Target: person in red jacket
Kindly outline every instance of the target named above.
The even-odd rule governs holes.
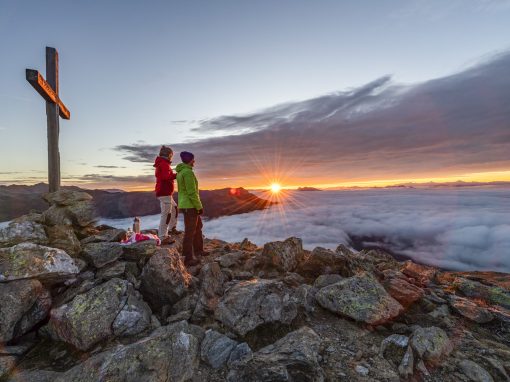
[[[169,237],[168,232],[169,227],[172,227],[172,232],[176,234],[177,212],[177,205],[173,198],[175,173],[171,170],[171,163],[173,155],[173,152],[171,148],[163,145],[160,150],[159,155],[155,160],[154,166],[155,168],[156,183],[155,187],[156,197],[159,199],[161,208],[161,216],[158,234],[163,244],[170,244],[176,241]],[[166,218],[170,215],[170,219]]]

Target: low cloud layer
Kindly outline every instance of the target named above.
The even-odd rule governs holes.
[[[285,204],[283,215],[281,206],[275,206],[268,210],[220,218],[205,222],[204,231],[207,237],[231,241],[240,241],[246,237],[259,245],[293,236],[302,238],[306,248],[311,249],[318,246],[334,249],[340,243],[350,245],[349,236],[365,237],[365,244],[373,244],[384,247],[395,253],[407,256],[419,262],[455,270],[487,270],[510,272],[510,194],[507,189],[401,190],[330,191],[318,192],[293,192],[291,201]],[[159,223],[159,215],[141,218],[144,228],[155,228]],[[131,219],[106,220],[102,223],[126,228],[132,223]]]
[[[259,244],[292,236],[302,237],[306,248],[321,246],[334,249],[339,243],[349,244],[349,235],[367,238],[367,242],[386,247],[395,253],[405,255],[419,262],[457,270],[489,270],[510,272],[510,194],[508,190],[373,190],[359,191],[297,192],[293,193],[296,203],[285,208],[285,214],[281,215],[277,207],[267,211],[222,218],[205,223],[206,236],[232,241],[239,241],[247,237]]]
[[[285,104],[250,114],[238,116],[222,116],[201,122],[194,132],[209,135],[225,134],[224,136],[204,139],[184,144],[172,145],[176,152],[185,149],[193,151],[199,159],[199,172],[210,181],[227,178],[238,185],[260,179],[262,170],[277,168],[279,172],[290,174],[292,178],[310,184],[321,184],[327,180],[340,182],[359,179],[385,179],[399,177],[422,177],[506,169],[510,166],[508,152],[510,148],[510,109],[507,104],[510,94],[510,53],[505,53],[461,73],[411,86],[394,85],[387,76],[359,88],[299,102]],[[136,162],[152,161],[159,146],[145,144],[120,145],[115,149],[125,154],[125,159]]]

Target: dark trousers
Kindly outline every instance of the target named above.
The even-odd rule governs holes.
[[[196,209],[192,208],[188,209],[179,209],[183,213],[184,219],[184,224],[185,228],[183,244],[183,255],[185,256],[185,260],[189,261],[193,258],[193,254],[198,257],[203,253],[203,245],[202,226],[203,228],[202,220]]]

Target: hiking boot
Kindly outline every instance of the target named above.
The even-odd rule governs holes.
[[[200,261],[194,258],[192,258],[192,259],[184,261],[184,265],[187,267],[192,267],[200,264]]]
[[[182,234],[182,231],[177,230],[176,227],[173,227],[171,231],[169,232],[174,235],[178,235]]]
[[[167,245],[175,243],[175,240],[171,238],[168,236],[164,238],[161,241],[161,245]]]

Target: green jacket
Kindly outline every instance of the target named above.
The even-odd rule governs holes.
[[[203,209],[199,194],[198,182],[196,177],[191,166],[185,163],[181,163],[176,166],[177,178],[176,176],[178,187],[178,208],[184,209],[187,208],[194,208],[197,210]]]

